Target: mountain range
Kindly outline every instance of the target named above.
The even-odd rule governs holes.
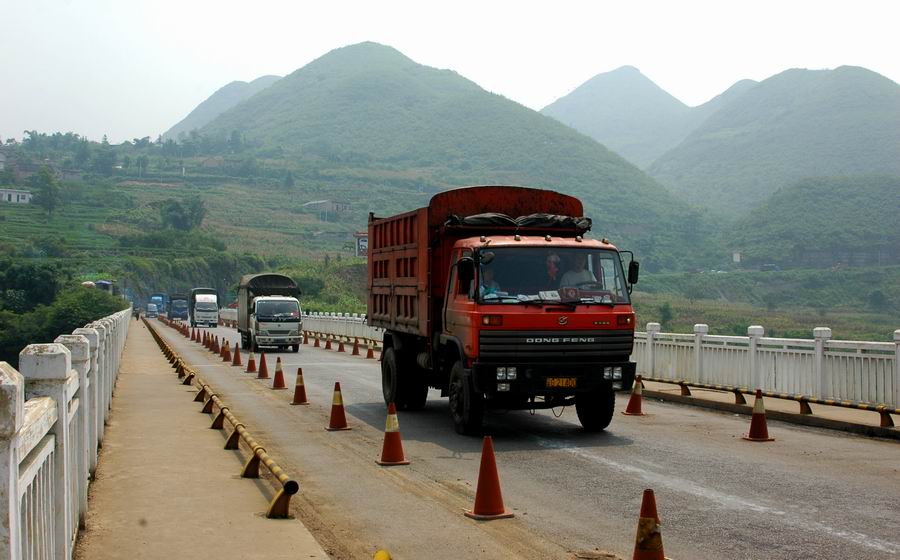
[[[180,134],[186,134],[201,128],[224,112],[246,99],[265,89],[280,79],[280,76],[266,75],[249,82],[239,81],[233,81],[219,89],[195,108],[183,119],[163,134],[163,138],[177,140]]]
[[[900,85],[865,68],[846,66],[831,70],[790,69],[760,82],[742,80],[706,104],[691,108],[671,96],[632,66],[598,75],[541,111],[600,141],[648,171],[659,182],[690,203],[729,217],[743,216],[778,189],[792,184],[805,177],[900,172]]]
[[[382,174],[400,174],[440,189],[470,184],[514,184],[536,186],[579,196],[595,219],[597,234],[642,243],[648,248],[678,243],[701,227],[688,208],[641,170],[605,147],[557,121],[484,89],[454,72],[419,65],[393,48],[374,43],[363,43],[334,50],[285,77],[264,90],[219,115],[199,130],[203,134],[223,138],[238,130],[248,143],[268,152],[276,151],[299,168],[314,166],[354,169],[357,176],[376,177]],[[404,200],[391,200],[393,210],[410,210]],[[365,201],[366,192],[358,192],[359,201]]]

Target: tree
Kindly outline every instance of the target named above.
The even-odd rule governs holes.
[[[59,184],[57,178],[48,166],[42,166],[36,175],[32,176],[32,185],[37,191],[34,201],[37,205],[46,210],[47,214],[48,220],[52,218],[52,213],[61,204],[61,197]]]
[[[664,302],[660,307],[660,323],[664,328],[668,328],[673,318],[673,312],[671,306],[668,302]]]
[[[165,202],[160,209],[161,219],[164,225],[182,231],[190,231],[200,226],[206,214],[206,210],[204,202],[198,197],[194,196],[187,199],[182,203],[174,199],[170,199]]]
[[[292,173],[289,169],[284,176],[283,183],[283,187],[291,188],[295,186],[295,181]]]
[[[89,160],[91,156],[91,149],[89,141],[85,139],[81,139],[77,144],[75,151],[74,161],[79,168],[83,168]]]
[[[143,176],[144,171],[145,173],[149,164],[149,157],[143,154],[137,157],[137,163],[139,170],[139,176]]]
[[[93,170],[96,172],[107,176],[112,175],[115,164],[117,160],[117,156],[114,150],[110,147],[108,143],[105,143],[101,149],[95,156],[93,162]]]

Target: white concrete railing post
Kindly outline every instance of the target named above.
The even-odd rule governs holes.
[[[707,324],[695,324],[693,328],[695,338],[694,343],[695,380],[700,383],[706,383],[703,370],[703,342],[704,336],[708,334],[709,328]]]
[[[92,478],[97,464],[99,442],[98,437],[98,425],[99,411],[98,407],[99,397],[98,362],[99,333],[95,328],[76,328],[72,333],[85,337],[89,342],[90,357],[87,388],[82,387],[82,393],[88,393],[88,400],[83,405],[85,410],[88,439],[88,443],[86,451],[88,455],[88,473]]]
[[[758,325],[753,325],[748,327],[749,346],[749,376],[748,385],[752,390],[759,389],[763,389],[762,385],[758,352],[759,339],[764,335],[765,331],[763,327]]]
[[[900,329],[894,331],[893,338],[895,345],[895,355],[893,373],[893,401],[895,406],[900,406]]]
[[[815,384],[815,395],[824,398],[828,398],[831,394],[830,386],[827,382],[826,378],[825,355],[825,346],[827,342],[832,336],[832,329],[825,327],[817,327],[813,329],[813,334],[815,341],[815,356],[814,360]]]
[[[97,404],[97,416],[96,420],[98,432],[98,443],[103,441],[105,430],[105,423],[107,407],[106,394],[107,394],[108,372],[106,347],[108,331],[106,326],[102,322],[98,321],[91,325],[99,333],[98,348],[98,366],[96,379],[98,383],[97,393],[98,397]]]
[[[21,536],[19,501],[19,463],[17,434],[22,427],[24,418],[24,378],[6,362],[0,362],[0,560],[18,560],[21,555]]]
[[[78,374],[71,367],[71,356],[69,350],[61,344],[30,344],[19,353],[19,370],[26,380],[26,393],[29,399],[38,396],[46,396],[55,399],[58,417],[51,431],[55,435],[54,462],[54,498],[53,502],[55,537],[55,558],[64,559],[71,559],[72,547],[73,523],[69,501],[70,472],[68,421],[69,401],[78,383]]]
[[[78,434],[72,434],[72,441],[77,441],[75,457],[78,462],[72,472],[77,473],[78,518],[77,522],[79,528],[84,529],[87,510],[89,469],[89,433],[90,389],[88,376],[90,368],[90,344],[87,338],[81,335],[72,334],[58,336],[53,342],[62,344],[68,348],[71,354],[72,368],[78,373],[79,387],[75,397],[79,398],[79,406],[73,428],[77,430]]]
[[[661,324],[652,322],[647,324],[647,355],[648,371],[651,377],[656,377],[656,362],[655,341],[656,337],[661,330]]]

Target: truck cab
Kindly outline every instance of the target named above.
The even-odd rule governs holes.
[[[384,399],[410,411],[425,407],[429,386],[449,397],[451,417],[457,431],[468,435],[480,432],[485,409],[530,410],[574,405],[582,426],[589,431],[605,430],[613,416],[616,392],[632,388],[636,365],[629,360],[634,340],[635,317],[630,298],[631,287],[638,279],[639,264],[607,240],[586,238],[592,226],[578,199],[550,191],[508,186],[486,186],[457,189],[433,196],[428,207],[389,218],[369,218],[369,325],[385,328],[382,362]]]
[[[218,324],[219,316],[219,307],[216,291],[210,288],[195,288],[191,294],[189,304],[190,321],[192,327],[201,326],[214,327]]]
[[[262,346],[273,346],[298,352],[301,342],[302,318],[299,300],[300,291],[295,281],[287,276],[275,273],[246,274],[239,283],[237,303],[238,311],[237,329],[240,333],[242,346],[256,352]]]
[[[255,351],[261,346],[274,346],[285,349],[290,347],[293,352],[298,352],[301,339],[302,325],[300,304],[296,298],[283,296],[261,296],[253,299],[250,320],[251,344]]]

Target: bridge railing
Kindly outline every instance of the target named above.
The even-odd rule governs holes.
[[[121,311],[59,337],[52,343],[28,345],[20,354],[18,371],[6,362],[0,362],[0,560],[39,559],[70,559],[79,529],[84,527],[87,504],[88,481],[93,474],[130,321],[130,311]]]
[[[637,332],[632,357],[637,363],[637,371],[646,377],[670,381],[760,389],[766,392],[802,395],[813,398],[887,405],[891,408],[900,408],[900,330],[894,331],[894,342],[876,342],[831,340],[832,330],[824,327],[814,329],[812,339],[800,339],[765,337],[762,326],[749,326],[747,336],[728,336],[708,335],[708,325],[695,325],[693,334],[661,333],[659,323],[647,323],[647,332]]]
[[[696,324],[693,333],[662,333],[659,323],[648,323],[646,332],[636,331],[632,358],[637,364],[637,371],[646,377],[679,382],[760,389],[766,392],[808,396],[812,398],[880,404],[893,408],[900,408],[900,330],[894,331],[894,342],[876,342],[831,340],[832,330],[825,327],[815,328],[811,339],[765,337],[762,326],[749,326],[747,336],[710,335],[708,325]],[[382,341],[383,329],[367,326],[365,315],[341,313],[310,313],[303,316],[303,330],[339,336]]]

